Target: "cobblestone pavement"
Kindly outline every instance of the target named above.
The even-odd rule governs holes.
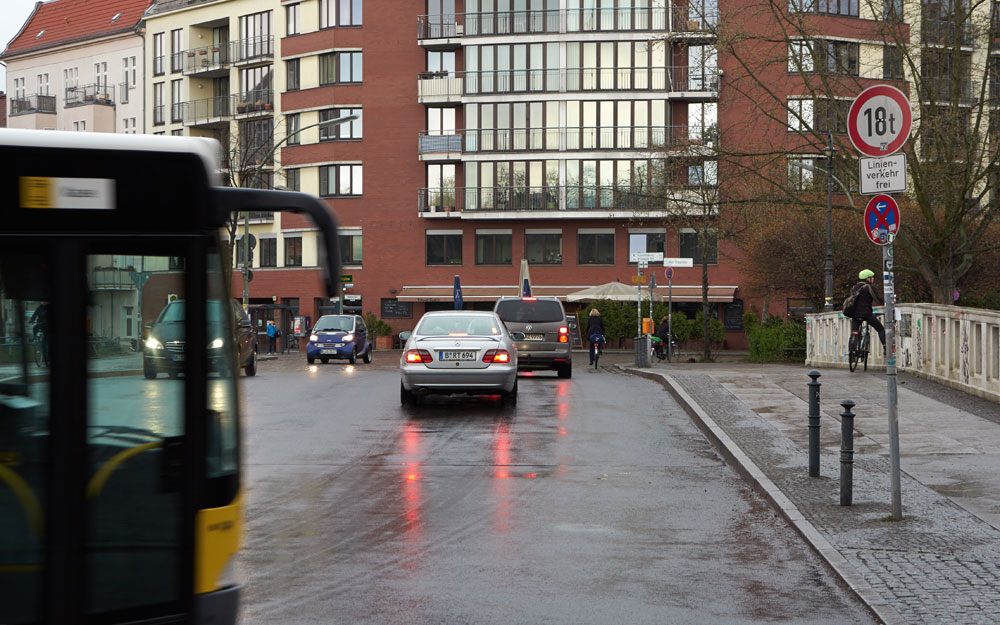
[[[886,387],[884,374],[853,374],[837,370],[824,371],[822,394],[821,478],[808,478],[807,367],[739,364],[719,365],[673,365],[627,370],[663,383],[746,477],[762,490],[884,623],[1000,623],[1000,488],[995,479],[995,442],[1000,442],[999,405],[961,400],[963,409],[950,388],[904,379],[899,391],[903,521],[891,521],[890,466],[887,453]],[[852,397],[857,403],[853,506],[839,506],[839,400]]]

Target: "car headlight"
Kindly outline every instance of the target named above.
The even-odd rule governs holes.
[[[209,349],[219,349],[223,347],[224,343],[223,338],[216,338],[208,345]]]
[[[315,334],[311,334],[309,338],[309,341],[312,342],[317,342],[318,340],[318,336]]]
[[[145,345],[146,347],[153,350],[158,350],[163,349],[163,344],[154,337],[150,337],[146,340]]]
[[[354,335],[352,334],[345,334],[342,339],[345,342],[353,342],[354,340]]]

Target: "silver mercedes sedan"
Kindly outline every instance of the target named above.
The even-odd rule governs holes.
[[[514,341],[516,337],[511,335],[496,313],[483,311],[436,311],[424,314],[404,346],[400,361],[401,377],[400,400],[403,405],[414,405],[427,394],[499,394],[503,402],[509,405],[516,405],[517,393],[517,353]]]

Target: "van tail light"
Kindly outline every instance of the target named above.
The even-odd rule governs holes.
[[[568,336],[564,334],[560,334],[559,338],[559,342],[562,343],[568,343]]]
[[[558,341],[561,343],[568,343],[569,338],[568,335],[568,326],[563,326],[559,328],[559,336]]]
[[[568,328],[567,326],[563,326],[559,328],[559,334],[563,335],[567,335],[568,333]]]
[[[484,355],[482,360],[486,363],[509,363],[511,360],[511,354],[506,350],[501,349],[499,350],[488,350]]]
[[[433,362],[432,356],[427,350],[419,349],[409,349],[405,355],[405,361],[408,363],[429,363]]]

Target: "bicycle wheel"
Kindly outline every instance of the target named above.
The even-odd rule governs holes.
[[[42,348],[41,341],[36,338],[36,339],[33,343],[34,359],[37,367],[42,367],[43,353]]]
[[[856,345],[857,341],[857,335],[852,335],[850,340],[848,358],[849,369],[851,372],[855,372],[858,362],[858,350]]]

